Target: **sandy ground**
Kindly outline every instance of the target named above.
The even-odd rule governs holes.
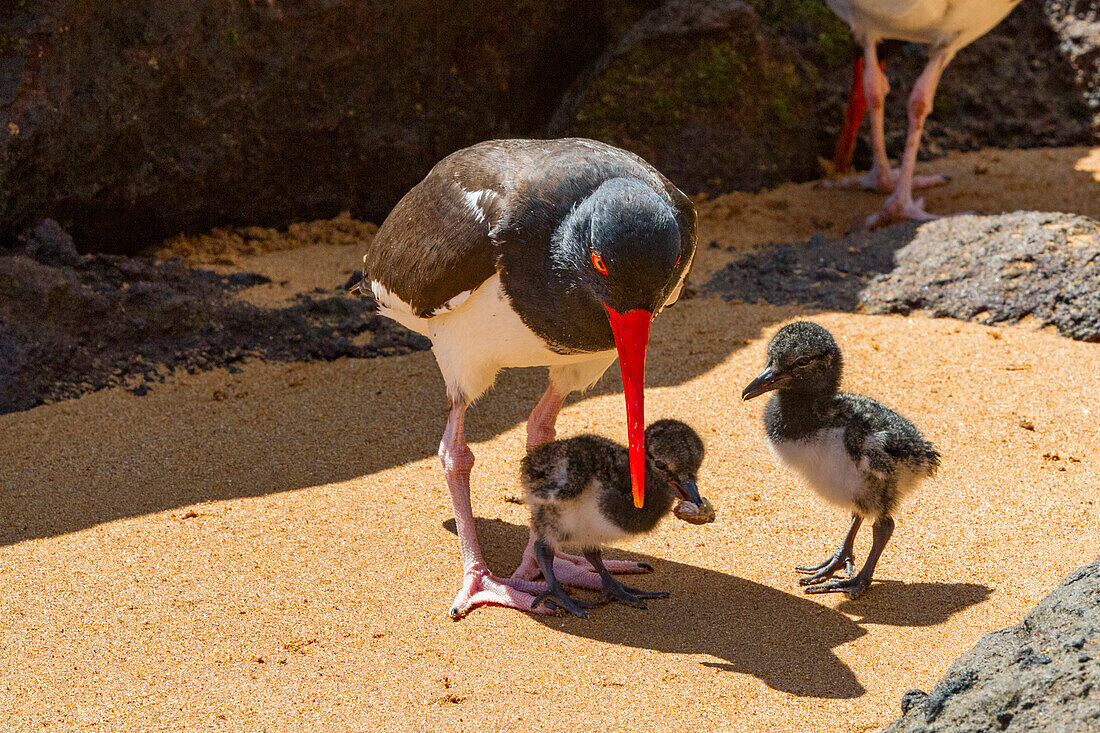
[[[622,551],[656,566],[635,584],[673,592],[644,611],[618,606],[599,607],[589,621],[482,608],[456,624],[445,615],[457,586],[459,563],[448,501],[435,453],[444,420],[443,386],[431,354],[310,364],[246,364],[241,371],[182,375],[140,398],[118,388],[0,418],[0,730],[656,730],[867,731],[897,718],[902,692],[935,683],[952,660],[987,632],[1017,621],[1070,571],[1100,554],[1096,437],[1100,347],[1034,331],[929,319],[815,314],[839,338],[849,366],[845,387],[886,400],[920,424],[945,452],[944,468],[903,509],[872,589],[859,601],[800,593],[791,565],[824,558],[839,540],[847,520],[772,462],[761,440],[762,400],[742,404],[739,390],[760,369],[767,339],[795,309],[732,304],[698,296],[657,319],[650,348],[647,418],[685,418],[701,431],[709,448],[700,483],[720,514],[717,523],[699,528],[671,520]],[[955,181],[928,196],[933,211],[1043,209],[1100,215],[1100,149],[961,154],[923,167],[951,173]],[[526,541],[525,509],[514,502],[526,415],[545,385],[541,370],[509,371],[470,413],[468,430],[475,454],[474,505],[486,558],[500,572],[515,567]],[[754,196],[737,194],[701,204],[702,255],[696,282],[733,255],[706,242],[736,247],[840,233],[875,209],[882,197],[802,184]],[[299,288],[338,285],[362,255],[357,247],[322,243],[288,252],[233,253],[228,263],[279,277],[261,296],[271,303]],[[568,403],[558,425],[563,436],[587,430],[624,439],[622,398],[614,368],[591,393]]]

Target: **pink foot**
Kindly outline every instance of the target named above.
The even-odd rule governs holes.
[[[583,557],[562,553],[555,553],[554,572],[560,583],[589,589],[602,589],[602,580],[591,564]],[[514,571],[509,580],[533,581],[541,575],[535,556],[533,538],[525,550],[520,566]],[[646,563],[617,560],[605,560],[604,565],[611,573],[624,574],[651,572],[653,567]]]
[[[453,601],[449,614],[452,619],[458,620],[476,607],[484,605],[493,605],[517,609],[528,612],[544,614],[552,612],[544,608],[531,609],[536,594],[546,589],[545,583],[516,578],[506,579],[493,575],[484,565],[465,571],[463,578],[463,586]]]
[[[647,563],[618,560],[604,560],[602,564],[611,572],[617,574],[634,574],[651,572],[653,568]],[[556,559],[570,563],[590,571],[594,570],[593,566],[583,557],[564,553],[557,553]],[[557,569],[557,563],[554,568]]]
[[[899,169],[891,169],[882,174],[872,170],[864,174],[826,180],[824,184],[828,188],[851,189],[860,189],[882,193],[889,193],[895,191],[899,178]],[[930,176],[914,176],[913,183],[913,188],[933,187],[946,184],[951,180],[947,177],[942,175],[932,175]]]
[[[943,217],[931,214],[924,210],[924,198],[914,201],[904,202],[891,195],[880,212],[869,217],[865,222],[867,229],[873,229],[908,220],[923,222],[935,220]]]

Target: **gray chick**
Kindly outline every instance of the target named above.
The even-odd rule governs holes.
[[[894,529],[893,514],[899,502],[924,479],[933,476],[940,463],[940,454],[913,424],[883,404],[863,396],[839,392],[842,364],[840,349],[829,331],[814,323],[800,320],[779,330],[768,345],[766,369],[742,391],[745,401],[769,391],[776,391],[765,409],[764,420],[769,448],[782,464],[800,474],[822,498],[852,511],[851,523],[843,543],[830,558],[817,565],[795,569],[808,575],[799,581],[809,593],[844,592],[854,599],[860,596],[871,583],[875,566]],[[873,518],[873,544],[863,569],[853,578],[853,544],[863,518]],[[848,579],[824,583],[842,568],[847,571]]]
[[[693,523],[713,520],[713,508],[700,496],[694,480],[704,456],[703,442],[691,427],[677,420],[659,420],[645,430],[646,459],[645,502],[640,509],[633,505],[628,449],[605,438],[588,434],[544,444],[534,449],[521,461],[521,478],[534,532],[536,559],[549,587],[532,602],[532,609],[544,604],[587,618],[584,608],[595,605],[575,600],[566,594],[552,570],[555,551],[582,553],[603,579],[603,600],[614,600],[646,609],[644,598],[668,597],[668,592],[646,591],[626,586],[611,575],[602,562],[601,547],[627,537],[651,531],[672,508],[677,497],[690,506],[682,516]]]

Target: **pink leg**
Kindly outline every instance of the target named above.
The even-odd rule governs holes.
[[[450,616],[457,620],[477,606],[490,604],[530,611],[534,594],[545,588],[545,583],[535,583],[521,579],[510,580],[500,578],[491,574],[482,556],[476,535],[471,505],[469,479],[475,458],[464,440],[464,415],[467,405],[458,403],[451,406],[446,429],[439,450],[454,509],[456,528],[463,565],[463,584],[450,609]],[[545,612],[541,607],[533,612],[540,613]]]
[[[556,437],[555,423],[566,395],[559,392],[553,383],[551,383],[530,415],[527,425],[527,450],[529,451],[538,446],[553,441]]]
[[[888,80],[878,60],[875,43],[870,42],[865,45],[864,88],[867,104],[870,112],[873,158],[872,169],[864,175],[847,177],[829,183],[832,187],[859,188],[883,193],[894,191],[900,178],[899,172],[891,167],[886,152],[884,129],[884,103],[889,90]],[[948,179],[942,176],[927,176],[913,179],[913,185],[917,187],[940,185],[946,183]]]
[[[898,186],[886,202],[881,212],[868,218],[866,224],[868,228],[874,228],[896,222],[907,220],[927,221],[939,218],[926,212],[923,207],[923,198],[915,202],[912,197],[916,160],[924,122],[931,109],[936,88],[943,71],[952,56],[949,52],[941,50],[934,54],[914,86],[908,105],[909,126]]]

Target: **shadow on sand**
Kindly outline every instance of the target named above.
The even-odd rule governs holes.
[[[945,622],[956,613],[986,600],[992,594],[992,589],[984,585],[971,583],[939,583],[927,582],[907,583],[895,580],[880,581],[876,580],[866,594],[856,601],[845,601],[836,606],[839,611],[855,616],[860,624],[872,624],[913,627],[934,626]]]
[[[141,399],[141,409],[114,415],[97,406],[95,434],[90,433],[77,410],[46,406],[41,426],[28,423],[23,412],[0,416],[0,439],[20,448],[0,473],[0,545],[76,531],[102,523],[193,504],[289,491],[366,476],[435,455],[446,419],[445,389],[431,352],[362,362],[364,371],[384,381],[363,384],[359,392],[339,391],[321,379],[293,380],[278,378],[251,393],[208,402],[199,410],[178,411],[178,396],[156,390]],[[647,367],[647,385],[657,387],[681,384],[707,372],[788,312],[773,308],[745,308],[734,323],[716,322],[702,297],[661,316],[655,324]],[[475,445],[524,423],[546,385],[545,368],[503,370],[494,389],[468,411],[467,439]],[[618,369],[613,366],[596,386],[584,395],[573,394],[568,405],[622,390]],[[688,329],[695,339],[690,350],[665,348],[661,335],[674,328]],[[405,407],[438,404],[438,411]],[[67,442],[63,436],[78,436],[80,441]]]
[[[986,599],[991,590],[972,584],[901,583],[894,581],[879,582],[859,601],[841,603],[837,610],[818,603],[801,594],[793,582],[789,593],[722,572],[632,552],[624,557],[654,565],[654,573],[631,577],[630,583],[642,588],[671,591],[671,598],[651,600],[647,611],[610,603],[592,610],[588,620],[567,616],[537,616],[533,618],[556,631],[604,642],[677,654],[699,654],[717,659],[701,663],[717,669],[751,675],[772,688],[798,696],[839,699],[860,697],[866,691],[850,668],[835,654],[834,649],[867,633],[860,623],[890,623],[904,625],[933,625],[947,620],[952,614]],[[527,528],[502,521],[476,518],[476,526],[488,564],[498,570],[515,567],[527,539]],[[593,599],[595,594],[572,588],[569,592],[578,598]],[[454,520],[446,520],[443,527],[454,533]],[[847,614],[862,614],[858,623]]]

